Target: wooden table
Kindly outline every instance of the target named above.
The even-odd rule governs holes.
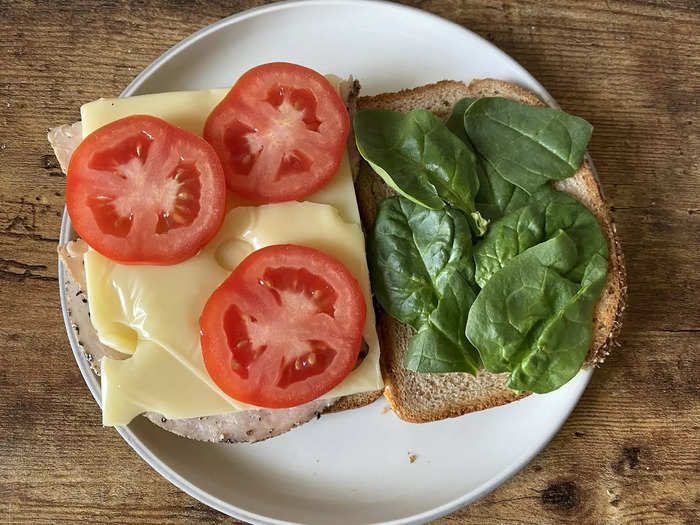
[[[444,523],[699,523],[700,496],[700,174],[700,8],[694,0],[600,1],[512,2],[435,0],[407,2],[460,23],[496,44],[526,67],[566,109],[591,121],[596,126],[590,149],[615,213],[629,269],[630,300],[618,348],[599,369],[571,417],[551,443],[523,471],[482,500],[440,521]],[[0,0],[0,320],[0,519],[1,523],[78,521],[133,523],[233,522],[176,489],[143,462],[114,431],[100,426],[100,415],[73,361],[62,321],[58,293],[56,246],[64,200],[64,180],[44,136],[48,126],[77,120],[79,104],[102,96],[115,96],[142,69],[166,49],[194,31],[226,15],[264,3],[260,1],[216,2],[121,1],[60,3]]]

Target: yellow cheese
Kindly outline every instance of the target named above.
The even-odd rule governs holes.
[[[103,423],[107,425],[125,424],[142,411],[156,411],[170,418],[194,417],[251,408],[226,396],[209,378],[203,363],[199,341],[199,315],[209,296],[239,262],[251,251],[274,244],[291,243],[318,249],[342,261],[359,282],[366,300],[367,318],[363,336],[370,347],[367,357],[344,381],[324,397],[334,397],[383,388],[379,364],[379,351],[362,230],[358,224],[345,222],[334,207],[310,202],[290,202],[277,204],[235,208],[229,212],[219,233],[198,255],[180,264],[162,267],[121,265],[90,249],[84,258],[92,321],[102,342],[132,356],[123,362],[102,358]],[[162,375],[173,377],[170,382]]]
[[[227,88],[194,91],[186,91],[152,94],[123,98],[101,98],[95,101],[84,104],[81,108],[82,133],[85,137],[100,127],[119,119],[129,116],[142,114],[158,117],[201,137],[205,121],[209,114],[228,92]]]
[[[148,411],[153,411],[169,417],[195,417],[226,413],[232,411],[232,406],[228,398],[222,393],[212,388],[205,382],[196,379],[189,368],[159,345],[147,340],[139,340],[133,357],[123,361],[103,358],[101,364],[101,386],[103,394],[103,420],[106,425],[127,423],[137,414]]]

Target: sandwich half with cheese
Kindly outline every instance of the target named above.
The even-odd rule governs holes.
[[[357,408],[378,399],[383,388],[364,240],[353,183],[357,162],[348,119],[356,101],[359,82],[323,76],[299,65],[276,63],[252,68],[232,88],[147,95],[91,102],[81,107],[81,122],[49,130],[49,140],[67,177],[67,206],[74,227],[81,235],[58,249],[66,271],[66,297],[73,330],[92,369],[101,376],[103,424],[124,426],[140,413],[164,429],[192,439],[225,442],[252,442],[278,435],[325,412]]]

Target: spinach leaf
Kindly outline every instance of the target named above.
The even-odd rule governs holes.
[[[566,305],[562,308],[543,325],[534,343],[513,370],[507,382],[507,386],[515,390],[524,390],[541,393],[554,390],[574,377],[580,368],[588,352],[592,336],[592,317],[595,303],[606,282],[607,276],[607,260],[595,254],[585,269],[580,289],[569,301]]]
[[[364,110],[356,113],[353,123],[358,150],[377,173],[396,191],[407,198],[429,209],[438,210],[445,206],[445,202],[464,212],[477,236],[484,233],[487,223],[475,208],[474,199],[479,183],[475,169],[476,158],[474,152],[448,130],[438,117],[426,110],[416,110],[406,114],[383,110]]]
[[[517,209],[527,204],[530,196],[521,188],[512,184],[506,180],[482,157],[478,155],[478,166],[479,190],[475,198],[476,208],[484,217],[490,221],[499,219],[510,211]]]
[[[577,255],[575,244],[563,231],[550,240],[535,246],[509,261],[505,267],[486,282],[470,310],[466,333],[468,339],[478,349],[485,367],[492,372],[509,372],[519,360],[519,354],[527,340],[530,331],[542,320],[565,304],[576,292],[578,285],[561,277],[574,266]]]
[[[484,158],[477,154],[476,162],[477,176],[479,183],[479,189],[475,197],[475,207],[486,220],[495,220],[503,216],[506,212],[527,204],[529,196],[525,191],[507,181],[494,170]],[[463,98],[456,103],[449,118],[445,124],[450,131],[462,140],[468,148],[474,151],[474,147],[469,140],[465,129],[464,116],[467,109],[477,99],[469,98]]]
[[[464,116],[467,109],[476,99],[472,98],[463,98],[454,105],[450,116],[445,123],[446,127],[466,144],[471,148],[472,147],[467,136],[464,124]]]
[[[504,98],[491,97],[478,99],[468,107],[464,117],[465,130],[473,146],[503,178],[531,194],[548,181],[554,179],[558,180],[572,176],[580,165],[592,132],[592,126],[584,120],[554,109],[532,106]]]
[[[592,334],[592,308],[605,282],[608,266],[604,258],[595,254],[588,263],[581,285],[564,277],[577,265],[579,259],[575,241],[561,229],[550,239],[534,246],[511,259],[487,281],[470,309],[466,330],[467,338],[478,350],[485,368],[493,373],[512,372],[507,383],[510,388],[542,393],[554,390],[569,380],[579,369],[589,348]]]
[[[393,317],[412,326],[419,332],[410,343],[406,364],[409,369],[424,372],[468,372],[476,374],[480,362],[478,354],[466,338],[464,331],[469,310],[474,298],[474,267],[470,229],[463,213],[448,206],[440,210],[431,210],[402,197],[392,197],[380,203],[375,225],[368,243],[369,260],[373,289],[380,304]]]
[[[369,259],[373,288],[378,301],[389,314],[417,329],[428,321],[429,314],[435,309],[453,275],[459,271],[469,283],[474,283],[474,266],[470,230],[464,215],[457,210],[447,207],[442,210],[429,210],[403,197],[391,197],[380,202],[374,228],[369,239]]]
[[[537,244],[544,239],[544,213],[534,204],[530,204],[507,215],[492,224],[482,241],[478,243],[474,250],[475,268],[475,277],[478,284],[482,288],[507,262],[527,249]]]
[[[608,260],[608,249],[607,242],[598,221],[591,211],[580,202],[568,194],[546,187],[536,193],[533,197],[539,206],[544,208],[545,222],[545,237],[550,238],[559,230],[564,230],[573,239],[576,244],[578,255],[577,263],[572,270],[567,273],[566,277],[577,282],[581,281],[590,260],[596,255]]]
[[[476,297],[473,286],[467,277],[467,272],[457,271],[450,280],[441,297],[436,308],[430,315],[429,324],[433,330],[439,332],[444,335],[454,348],[459,348],[462,358],[461,362],[453,362],[448,372],[469,372],[476,375],[481,361],[478,353],[468,340],[465,331],[469,311]],[[437,351],[438,355],[450,352],[446,349],[445,351]],[[411,348],[409,348],[409,360],[412,354]],[[464,260],[466,268],[468,261]]]
[[[454,345],[444,334],[430,325],[426,325],[418,331],[416,335],[410,341],[405,365],[407,369],[420,373],[453,373],[457,372],[468,373],[476,376],[479,370],[479,361],[478,354],[468,342],[469,348],[468,353],[458,346]]]
[[[421,327],[416,335],[410,342],[406,359],[406,368],[418,372],[467,372],[476,375],[480,361],[477,351],[467,340],[465,330],[469,310],[476,296],[464,271],[458,271],[453,274],[438,303],[437,308],[431,313],[426,324]]]
[[[601,228],[595,216],[581,203],[569,195],[552,189],[547,185],[539,189],[529,200],[529,204],[513,211],[491,224],[487,234],[475,247],[474,254],[476,269],[476,282],[481,287],[512,258],[541,242],[552,237],[560,230],[564,230],[575,243],[578,255],[576,263],[564,276],[579,283],[585,269],[592,257],[596,254],[606,259],[608,254],[607,244]]]

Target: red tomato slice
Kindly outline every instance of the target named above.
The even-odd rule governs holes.
[[[257,406],[272,408],[288,408],[314,400],[338,385],[354,368],[361,346],[366,310],[364,298],[357,282],[344,265],[335,259],[315,249],[294,245],[274,245],[255,251],[240,263],[225,282],[212,294],[204,308],[200,321],[202,351],[205,365],[214,382],[227,394],[237,400]]]
[[[209,116],[205,125],[203,135],[214,147],[222,161],[229,189],[250,200],[261,202],[276,202],[301,199],[319,189],[331,180],[338,170],[350,128],[349,115],[336,90],[326,78],[311,69],[290,63],[271,63],[255,67],[244,74]]]
[[[72,155],[67,174],[66,203],[73,227],[90,246],[106,257],[122,263],[170,265],[180,262],[194,255],[216,234],[224,219],[226,208],[226,191],[225,178],[221,164],[213,148],[203,139],[154,117],[140,115],[127,117],[103,126],[86,137]]]

